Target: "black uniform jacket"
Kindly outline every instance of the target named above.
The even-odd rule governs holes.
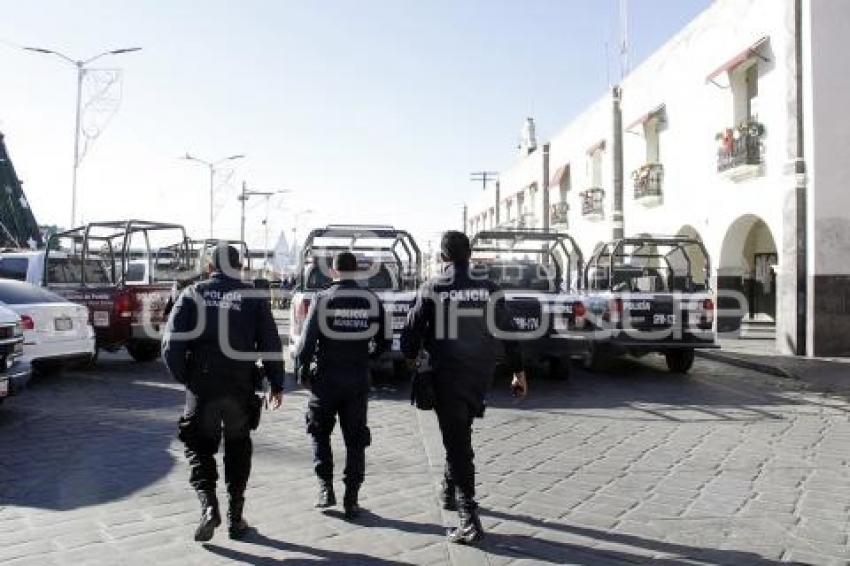
[[[324,380],[343,386],[368,385],[369,357],[377,357],[390,347],[392,337],[387,334],[386,314],[378,298],[373,292],[361,288],[353,280],[341,280],[317,295],[308,312],[302,337],[295,354],[296,359],[303,367],[310,364],[315,356],[317,363],[317,380]],[[370,343],[374,339],[375,347],[370,355]]]
[[[492,320],[497,328],[510,329],[515,327],[504,301],[498,298],[499,286],[486,278],[471,277],[467,265],[451,265],[441,274],[424,283],[408,316],[401,340],[401,349],[408,359],[415,359],[422,345],[430,356],[430,364],[440,383],[470,393],[472,397],[483,397],[492,380],[497,363],[503,361],[515,372],[522,370],[522,355],[517,341],[497,338],[487,322],[487,308],[491,308]]]
[[[253,287],[217,271],[209,279],[190,286],[180,294],[169,317],[162,341],[162,354],[166,365],[174,378],[199,394],[224,394],[242,391],[253,391],[255,366],[261,352],[269,352],[275,357],[266,356],[261,360],[273,392],[282,391],[284,375],[281,340],[267,298],[258,295]]]

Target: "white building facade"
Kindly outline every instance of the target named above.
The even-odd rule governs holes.
[[[784,353],[850,356],[850,121],[843,109],[850,96],[850,58],[844,56],[843,28],[850,19],[850,3],[843,0],[718,0],[614,88],[545,144],[524,144],[518,162],[500,173],[499,182],[478,193],[470,209],[467,228],[471,233],[499,226],[518,226],[567,231],[580,243],[586,257],[616,233],[615,210],[616,179],[622,173],[622,227],[626,236],[641,234],[682,234],[701,238],[710,254],[714,287],[741,292],[748,300],[743,324],[767,324],[774,330],[777,348]],[[621,143],[623,159],[621,167],[613,155]]]

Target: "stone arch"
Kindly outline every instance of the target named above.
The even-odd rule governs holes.
[[[688,253],[691,264],[691,274],[694,284],[704,288],[708,286],[708,279],[712,275],[708,273],[707,262],[710,263],[710,258],[706,258],[698,246],[693,246],[693,249],[687,248],[684,250]],[[676,235],[691,238],[704,243],[702,236],[696,228],[689,224],[684,224],[676,233]]]
[[[760,216],[747,214],[736,219],[727,230],[723,240],[717,266],[717,285],[719,290],[733,290],[742,293],[746,299],[743,315],[744,319],[774,320],[776,315],[776,266],[778,262],[778,252],[774,236],[768,225]]]

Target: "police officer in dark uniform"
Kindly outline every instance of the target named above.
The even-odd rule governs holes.
[[[311,384],[312,392],[306,416],[308,434],[312,437],[314,453],[314,469],[319,481],[319,491],[316,508],[327,508],[336,504],[333,482],[333,459],[330,438],[338,414],[346,449],[346,462],[343,479],[345,487],[343,502],[346,519],[355,518],[359,512],[358,495],[365,473],[365,448],[370,445],[371,437],[367,422],[367,406],[369,387],[369,359],[380,355],[389,345],[386,336],[385,313],[376,295],[357,285],[357,258],[349,252],[342,252],[333,259],[334,284],[318,294],[307,315],[303,337],[297,348],[296,357],[304,375],[315,356],[316,372]],[[370,355],[370,345],[373,340],[374,348]]]
[[[493,378],[498,360],[503,357],[514,374],[512,389],[515,396],[525,397],[527,387],[519,344],[513,341],[497,339],[494,335],[499,334],[487,325],[487,307],[492,307],[497,328],[503,331],[513,329],[513,323],[503,300],[498,300],[498,284],[470,272],[470,241],[462,232],[448,231],[442,236],[441,253],[443,261],[451,263],[444,272],[423,285],[410,312],[401,339],[402,351],[413,366],[422,345],[429,354],[434,384],[435,408],[446,453],[442,500],[445,509],[459,511],[459,526],[449,532],[449,540],[456,543],[475,544],[483,535],[475,500],[475,474],[472,443],[472,426],[474,418],[483,416],[486,393]]]
[[[252,447],[250,431],[257,427],[263,401],[254,393],[260,353],[270,352],[262,361],[270,386],[265,405],[275,410],[281,406],[284,373],[281,342],[267,299],[253,296],[250,286],[239,280],[239,253],[233,246],[220,245],[213,252],[211,277],[185,289],[176,301],[163,336],[162,356],[173,377],[186,386],[186,407],[179,425],[179,437],[185,445],[185,453],[190,465],[190,482],[197,492],[201,503],[202,513],[194,540],[209,541],[221,520],[216,492],[217,471],[214,457],[223,434],[225,479],[229,498],[228,527],[230,538],[242,538],[249,529],[243,517],[244,495],[251,468]]]

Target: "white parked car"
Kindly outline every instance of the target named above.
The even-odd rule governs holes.
[[[24,337],[24,361],[32,363],[35,368],[71,362],[89,362],[94,360],[96,355],[95,336],[94,330],[89,321],[89,312],[85,306],[70,302],[57,294],[43,288],[27,283],[11,280],[0,280],[0,302],[20,316]]]
[[[31,372],[31,365],[22,361],[23,345],[23,335],[20,322],[20,318],[17,313],[6,307],[0,305],[0,405],[8,397],[20,394],[30,378]]]

